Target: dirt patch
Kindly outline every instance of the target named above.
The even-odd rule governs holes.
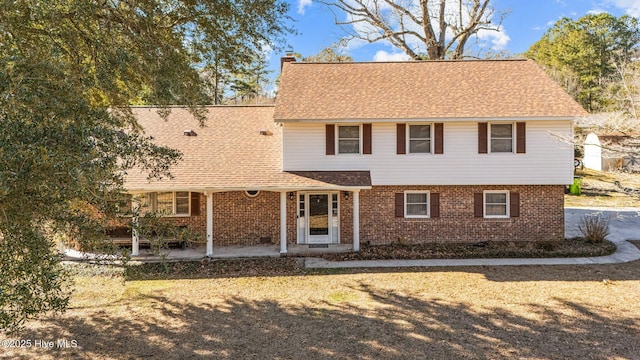
[[[386,260],[449,259],[490,258],[538,258],[561,257],[589,257],[609,255],[616,251],[615,244],[607,241],[597,244],[588,243],[581,238],[573,238],[560,242],[483,242],[470,244],[466,243],[443,243],[404,245],[397,244],[370,246],[362,246],[360,252],[354,253],[326,254],[322,255],[324,259],[334,261],[357,260]]]

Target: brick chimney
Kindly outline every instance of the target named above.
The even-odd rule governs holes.
[[[282,73],[282,68],[285,62],[295,62],[296,60],[296,59],[292,50],[288,50],[287,52],[286,50],[285,56],[281,57],[281,71]]]

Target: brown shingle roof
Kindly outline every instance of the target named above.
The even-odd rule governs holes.
[[[367,188],[371,185],[368,173],[354,175],[349,172],[327,176],[314,177],[308,175],[282,172],[282,126],[273,122],[273,106],[209,106],[205,128],[201,128],[195,118],[184,108],[173,108],[166,122],[157,113],[158,108],[142,107],[134,108],[133,113],[147,135],[153,136],[155,143],[180,150],[183,154],[183,159],[176,165],[170,169],[173,179],[153,180],[149,181],[146,174],[138,170],[129,170],[125,180],[125,188],[132,192],[171,190],[195,191],[214,190],[270,189],[275,190],[354,187]],[[184,130],[193,130],[197,136],[184,136]],[[261,130],[268,130],[273,135],[260,135]]]
[[[276,121],[360,119],[413,119],[458,118],[572,117],[588,115],[583,108],[550,78],[531,60],[488,60],[484,61],[425,61],[374,63],[284,63],[274,116]]]

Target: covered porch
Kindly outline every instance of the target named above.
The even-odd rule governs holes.
[[[200,259],[204,257],[217,258],[281,256],[285,254],[300,255],[334,252],[360,251],[360,190],[371,188],[369,172],[361,171],[341,172],[323,171],[319,172],[282,172],[286,185],[248,184],[242,187],[171,189],[152,189],[132,191],[132,208],[131,255],[140,259],[150,257],[153,253],[141,247],[141,237],[137,230],[142,208],[147,205],[143,199],[153,190],[158,194],[173,193],[174,209],[180,206],[177,199],[190,198],[189,215],[196,214],[198,222],[192,217],[168,216],[167,220],[196,228],[203,227],[204,245],[186,249],[173,249],[167,254],[172,260]],[[309,205],[310,198],[320,204],[314,207]],[[253,237],[251,241],[241,239],[249,235]],[[318,221],[324,221],[324,225],[317,225]]]

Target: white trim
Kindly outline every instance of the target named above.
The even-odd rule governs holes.
[[[353,199],[353,250],[357,252],[359,251],[360,247],[359,214],[359,191],[353,191],[352,195]],[[339,225],[338,228],[339,230]]]
[[[296,191],[320,191],[313,186],[306,186],[302,185],[298,186],[292,185],[280,185],[278,186],[260,186],[238,187],[217,187],[199,188],[177,189],[176,191],[183,191],[198,192],[202,193],[207,192],[211,192],[216,193],[221,192],[244,191],[248,189],[255,190],[276,192],[287,191],[285,192]],[[339,185],[323,184],[321,189],[331,191],[343,191],[366,190],[370,190],[372,186],[343,186]],[[161,192],[175,191],[162,189],[164,190],[142,188],[138,189],[134,188],[126,189],[126,193],[133,194],[144,193]],[[286,170],[282,172],[293,171],[305,171],[303,170]],[[366,169],[361,169],[358,171],[369,171]],[[344,155],[358,155],[356,154],[341,154]],[[306,169],[309,171],[316,171],[313,169]]]
[[[497,219],[510,218],[510,191],[506,190],[483,190],[483,217],[489,219]],[[486,198],[486,194],[506,194],[505,215],[487,215],[486,208],[487,203]],[[501,204],[495,203],[496,206]]]
[[[406,145],[406,151],[405,151],[407,155],[417,155],[434,154],[434,123],[419,122],[421,123],[415,122],[417,123],[412,123],[406,124],[405,129],[406,133],[405,136],[406,142],[405,147]],[[411,152],[411,148],[410,143],[411,140],[410,135],[410,126],[419,126],[421,125],[429,125],[429,150],[427,153],[415,152]],[[422,138],[421,138],[415,140],[425,140],[427,139]]]
[[[510,122],[494,121],[487,123],[487,153],[492,154],[516,154],[516,122]],[[492,125],[512,125],[511,146],[512,147],[511,151],[497,152],[492,152],[492,142],[491,129]]]
[[[205,192],[206,198],[206,256],[213,256],[213,193],[209,192]]]
[[[296,243],[305,245],[310,244],[341,244],[340,218],[341,214],[340,208],[341,206],[341,198],[342,193],[338,191],[323,191],[316,190],[312,191],[300,191],[296,193],[295,202],[296,200]],[[310,241],[312,235],[310,233],[310,222],[309,218],[310,210],[310,203],[309,196],[312,195],[328,195],[328,229],[327,242],[314,242]],[[300,208],[299,203],[301,194],[303,196],[305,205],[304,224],[304,230],[303,242],[300,241],[300,229],[299,224]],[[333,195],[336,195],[337,199],[337,224],[334,223],[332,209],[333,211]],[[333,236],[333,226],[336,225],[337,230],[337,234],[335,238]]]
[[[286,212],[287,192],[283,190],[280,194],[280,254],[287,254],[287,223],[286,218],[287,210]]]
[[[365,118],[343,119],[273,119],[277,123],[333,123],[337,124],[348,123],[386,123],[390,122],[397,123],[428,122],[486,122],[494,120],[497,121],[551,121],[574,120],[588,115],[586,114],[582,116],[578,115],[574,116],[556,116],[558,117],[546,116],[516,117],[505,117],[501,118],[491,117],[436,117],[414,118]]]
[[[132,232],[131,230],[132,238],[132,251],[131,256],[139,256],[139,239],[138,226],[139,220],[140,198],[140,194],[135,194],[137,195],[132,196]]]
[[[407,218],[430,218],[430,208],[431,202],[430,195],[430,191],[426,190],[405,190],[404,193],[404,217]],[[408,205],[407,196],[409,194],[426,194],[427,196],[427,201],[426,205],[427,215],[410,215],[407,213],[407,209]]]
[[[347,156],[362,155],[363,151],[363,127],[361,122],[356,124],[335,125],[335,155]],[[342,153],[339,151],[340,147],[339,148],[340,143],[339,128],[342,127],[353,127],[358,126],[358,133],[359,131],[358,140],[358,147],[359,145],[358,153]],[[353,140],[353,138],[348,138],[344,140]]]

